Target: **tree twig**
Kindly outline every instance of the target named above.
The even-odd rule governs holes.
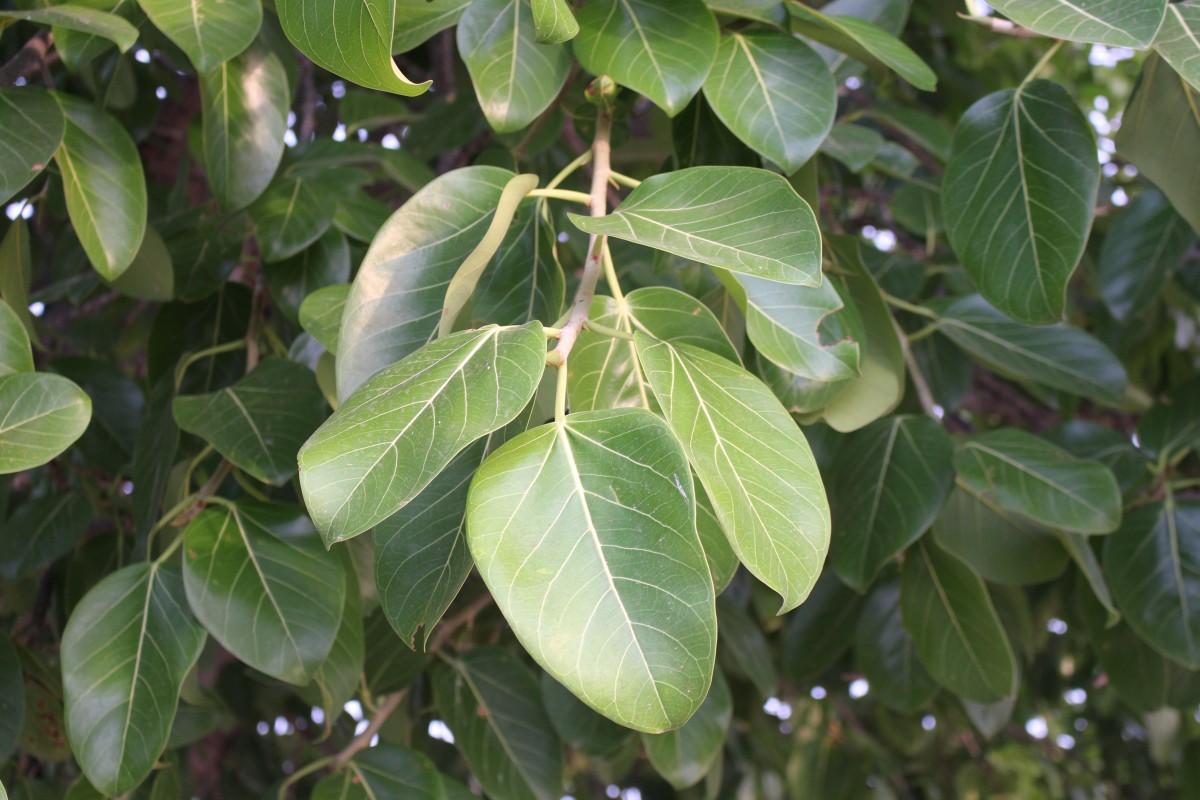
[[[58,54],[49,50],[53,41],[51,33],[43,32],[28,40],[22,48],[6,63],[0,67],[0,87],[11,86],[20,78],[26,78],[57,60]]]
[[[378,707],[377,711],[361,734],[357,735],[353,740],[334,757],[330,765],[335,770],[343,767],[359,752],[369,746],[371,741],[387,720],[396,710],[407,694],[407,688],[388,695]]]

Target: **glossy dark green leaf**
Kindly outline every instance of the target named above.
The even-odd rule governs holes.
[[[1138,637],[1129,625],[1122,622],[1115,625],[1107,624],[1103,607],[1093,596],[1083,581],[1076,581],[1075,599],[1092,647],[1110,683],[1124,702],[1140,713],[1148,713],[1168,705],[1168,676],[1172,666],[1170,662]]]
[[[953,445],[941,425],[929,417],[895,416],[878,421],[841,440],[825,479],[828,486],[833,526],[830,563],[840,578],[854,589],[864,590],[887,562],[915,541],[930,526],[946,498],[954,479]]]
[[[904,627],[911,637],[922,664],[939,683],[964,698],[982,703],[990,703],[1015,695],[1018,677],[1018,667],[1007,635],[983,581],[965,564],[931,543],[922,542],[910,552],[902,573],[900,605]]]
[[[1148,453],[1166,463],[1175,461],[1186,451],[1200,448],[1200,380],[1194,379],[1175,388],[1145,414],[1139,422],[1137,430],[1141,445]]]
[[[721,757],[733,715],[732,697],[724,678],[719,671],[714,674],[711,689],[701,706],[686,724],[676,730],[658,734],[642,734],[642,741],[651,764],[674,788],[681,789],[698,784],[710,771]]]
[[[262,6],[252,0],[148,0],[138,0],[139,4],[153,23],[186,54],[199,74],[208,73],[241,54],[251,44],[258,32],[262,21]]]
[[[68,552],[86,533],[92,518],[92,509],[86,497],[77,490],[26,501],[5,521],[0,531],[0,575],[12,579],[36,570]]]
[[[1163,21],[1166,0],[997,0],[991,5],[1018,24],[1050,37],[1088,43],[1097,43],[1115,47],[1145,48],[1153,41]]]
[[[589,233],[627,240],[717,267],[781,282],[813,286],[820,285],[821,242],[814,212],[782,176],[758,169],[730,167],[695,167],[653,177],[640,184],[612,214],[602,217],[569,216],[576,226]],[[737,227],[726,224],[731,217],[741,220]]]
[[[719,636],[718,656],[726,671],[733,675],[750,680],[762,698],[770,698],[778,693],[779,679],[774,662],[774,652],[760,626],[751,613],[726,596],[718,598],[717,605]]]
[[[898,581],[890,580],[877,586],[867,598],[857,623],[854,648],[856,664],[868,681],[871,692],[885,705],[903,714],[911,714],[927,704],[938,693],[938,685],[928,673],[917,657],[912,638],[902,625],[900,603],[900,586]]]
[[[263,261],[268,263],[283,260],[295,255],[318,240],[331,225],[335,206],[329,202],[328,188],[307,177],[280,176],[274,180],[246,211],[254,222],[258,242]]]
[[[595,75],[605,75],[647,97],[670,116],[676,116],[700,89],[714,62],[718,46],[718,28],[714,17],[701,0],[597,0],[577,10],[577,18],[580,29],[572,45],[576,57],[585,70]]]
[[[5,763],[16,748],[23,727],[25,710],[24,679],[19,658],[17,652],[7,637],[0,637],[0,763]],[[0,788],[0,797],[4,794]]]
[[[1147,187],[1117,218],[1108,230],[1096,267],[1096,275],[1104,301],[1116,319],[1122,321],[1139,316],[1157,299],[1173,273],[1181,264],[1195,238],[1186,222],[1158,190]]]
[[[601,758],[608,756],[621,749],[635,734],[628,729],[620,726],[590,708],[548,673],[542,672],[541,695],[544,708],[555,730],[564,743],[570,747],[590,756]]]
[[[706,351],[683,344],[675,345],[652,339],[639,331],[636,335],[639,360],[673,431],[679,438],[740,560],[751,572],[783,597],[782,611],[792,610],[804,600],[815,582],[828,547],[830,526],[825,492],[807,441],[787,412],[764,385],[739,366]]]
[[[574,38],[579,33],[579,26],[567,0],[531,0],[536,32],[536,41],[540,43],[561,43]]]
[[[392,53],[404,53],[416,48],[437,33],[455,25],[473,0],[437,0],[433,3],[428,0],[395,0],[395,27],[392,43]]]
[[[382,610],[378,609],[366,619],[364,626],[365,652],[363,678],[367,691],[376,696],[397,691],[412,684],[425,670],[429,657],[423,652],[411,649],[396,637]]]
[[[423,753],[390,744],[384,744],[359,752],[347,763],[343,772],[325,778],[314,788],[312,800],[445,800],[441,776],[432,762]]]
[[[691,475],[683,452],[665,423],[642,409],[571,413],[564,422],[537,427],[505,444],[485,461],[472,482],[467,506],[467,541],[483,579],[523,645],[546,670],[597,711],[627,727],[656,733],[681,726],[696,711],[707,693],[716,646],[716,622],[712,583],[696,528]],[[610,651],[626,653],[626,658],[608,658]]]
[[[455,736],[455,744],[466,759],[474,775],[489,795],[517,800],[558,800],[562,797],[563,769],[561,745],[541,704],[537,680],[522,663],[504,650],[487,646],[474,648],[438,668],[433,677],[433,688],[436,704]]]
[[[174,418],[172,407],[174,397],[173,378],[161,379],[153,386],[147,398],[146,415],[133,446],[131,476],[136,491],[131,498],[135,530],[140,542],[157,521],[177,451],[180,433]]]
[[[191,615],[178,566],[138,562],[108,576],[84,597],[72,614],[63,634],[61,653],[67,729],[73,752],[89,781],[109,796],[119,795],[141,783],[157,762],[166,744],[183,680],[198,658],[207,636]]]
[[[60,454],[83,434],[91,419],[92,404],[90,398],[76,384],[58,375],[23,372],[0,377],[0,408],[5,410],[0,425],[0,474],[18,472],[45,464]]]
[[[1038,80],[992,94],[975,103],[958,122],[943,184],[942,204],[949,240],[974,283],[988,301],[1013,318],[1031,324],[1052,324],[1063,318],[1066,287],[1078,263],[1091,228],[1099,177],[1094,134],[1073,98],[1059,84]]]
[[[301,326],[324,346],[327,351],[336,355],[339,348],[339,332],[346,302],[351,290],[350,284],[339,284],[319,289],[306,296],[300,306],[298,315]]]
[[[264,270],[269,288],[276,307],[293,320],[299,319],[299,311],[305,299],[313,293],[326,287],[349,284],[351,269],[351,257],[347,241],[340,231],[330,227],[315,243],[298,254],[286,260],[267,265]],[[330,325],[332,329],[336,332],[336,325]]]
[[[1153,47],[1193,88],[1200,90],[1200,5],[1193,0],[1176,1],[1168,4],[1166,14],[1154,40]]]
[[[342,547],[334,554],[341,563],[341,571],[344,582],[344,598],[339,625],[330,652],[313,674],[313,681],[299,692],[304,699],[325,709],[327,718],[336,717],[340,709],[357,694],[361,687],[365,661],[364,626],[361,591],[351,555],[346,547]]]
[[[1124,495],[1128,496],[1135,489],[1149,480],[1147,455],[1133,446],[1130,437],[1118,430],[1099,423],[1076,419],[1041,433],[1041,436],[1078,457],[1099,461],[1112,470]],[[1139,435],[1145,448],[1145,438]]]
[[[0,376],[23,372],[34,372],[34,367],[31,345],[27,331],[21,319],[7,302],[0,300]]]
[[[184,580],[188,601],[201,622],[219,642],[242,661],[260,671],[296,685],[307,685],[330,651],[341,621],[346,587],[338,561],[325,553],[310,523],[299,509],[247,499],[208,508],[190,523],[185,532]]]
[[[870,65],[891,70],[918,89],[933,91],[937,84],[937,77],[925,62],[898,38],[879,26],[858,17],[823,13],[796,2],[788,2],[787,7],[791,15],[792,31],[817,41]]]
[[[782,645],[782,665],[784,673],[795,682],[804,682],[819,675],[835,664],[848,649],[853,641],[856,621],[862,607],[862,596],[840,582],[831,570],[822,574],[807,601],[789,615]]]
[[[65,125],[62,109],[52,96],[35,87],[7,87],[0,90],[0,135],[9,145],[0,156],[0,203],[6,203],[40,173],[50,161],[63,138]]]
[[[137,29],[127,21],[119,16],[82,5],[70,4],[62,4],[21,10],[0,10],[0,18],[7,18],[13,20],[23,20],[43,25],[101,36],[117,44],[123,54],[137,41]]]

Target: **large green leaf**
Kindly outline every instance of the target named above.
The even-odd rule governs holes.
[[[902,574],[900,604],[904,627],[912,638],[918,657],[929,672],[939,683],[964,698],[989,704],[1016,695],[1018,667],[1007,635],[983,581],[965,564],[930,543],[923,542],[911,551]]]
[[[790,174],[795,172],[813,155],[832,128],[836,110],[836,88],[828,67],[816,52],[797,38],[783,32],[766,30],[733,33],[722,38],[716,61],[704,85],[705,96],[716,114],[741,140]]]
[[[34,372],[34,367],[31,345],[27,331],[21,319],[7,302],[0,300],[0,377],[11,374],[23,372]]]
[[[561,43],[574,38],[579,33],[579,26],[567,0],[532,0],[532,7],[534,18],[537,42],[546,43]]]
[[[433,688],[436,704],[455,736],[455,743],[466,759],[473,773],[489,796],[517,800],[559,800],[562,795],[563,769],[561,745],[541,704],[538,682],[519,660],[500,648],[485,646],[471,649],[463,655],[438,668],[433,677]]]
[[[1181,264],[1195,238],[1187,224],[1158,190],[1148,186],[1116,219],[1107,231],[1096,267],[1096,275],[1104,301],[1116,319],[1122,321],[1137,317],[1157,299],[1173,273]]]
[[[396,362],[430,341],[438,328],[446,286],[465,259],[482,240],[504,188],[515,173],[494,167],[474,166],[444,174],[418,192],[381,227],[359,269],[346,304],[338,346],[337,379],[341,400],[348,396],[376,372]]]
[[[101,36],[117,44],[123,54],[136,42],[138,34],[137,29],[126,20],[119,16],[82,5],[68,4],[37,7],[26,10],[0,10],[0,18],[7,18],[13,20],[22,20],[63,29]]]
[[[1000,429],[975,436],[963,443],[953,459],[960,480],[978,497],[994,502],[1003,509],[1050,528],[1058,528],[1084,534],[1100,534],[1113,532],[1121,522],[1121,494],[1111,470],[1097,461],[1077,458],[1047,441],[1020,430]]]
[[[1119,359],[1101,342],[1079,328],[1063,324],[1047,327],[1034,327],[1011,320],[977,294],[950,301],[941,301],[931,304],[939,315],[938,330],[990,370],[1015,379],[1032,381],[1050,388],[1111,404],[1121,400],[1127,382],[1126,372]]]
[[[128,267],[138,252],[145,232],[147,216],[147,200],[145,180],[137,148],[126,129],[113,117],[93,104],[69,95],[56,94],[66,117],[65,135],[55,157],[61,170],[68,211],[75,231],[91,263],[106,280],[114,280]]]
[[[25,501],[5,522],[0,532],[0,575],[10,579],[22,576],[51,562],[68,552],[86,533],[92,519],[92,509],[86,497],[80,491],[68,491]]]
[[[1142,638],[1165,656],[1192,669],[1200,668],[1200,510],[1200,502],[1193,498],[1180,499],[1169,493],[1164,501],[1140,506],[1128,512],[1120,528],[1105,544],[1104,565],[1117,604],[1127,621]]]
[[[1192,87],[1157,56],[1152,56],[1146,62],[1141,76],[1122,118],[1122,124],[1115,139],[1117,152],[1133,163],[1139,171],[1162,191],[1196,232],[1200,234],[1200,202],[1194,189],[1200,182],[1200,90]]]
[[[254,0],[138,0],[139,4],[153,23],[186,54],[199,74],[208,73],[242,53],[256,37],[262,21],[262,5]]]
[[[1088,43],[1097,43],[1115,47],[1145,48],[1153,41],[1162,22],[1167,0],[996,0],[990,4],[1018,24],[1050,37]]]
[[[184,679],[198,658],[207,636],[191,615],[178,566],[139,562],[109,575],[85,596],[74,610],[63,633],[61,652],[67,731],[73,753],[89,781],[108,796],[116,796],[137,786],[150,772],[165,748]]]
[[[706,350],[736,363],[740,363],[740,358],[721,324],[710,310],[699,300],[678,290],[660,286],[648,286],[631,291],[625,298],[629,313],[641,329],[664,341],[686,344]]]
[[[1092,225],[1099,176],[1094,135],[1075,101],[1061,85],[1038,79],[1017,88],[996,92],[971,105],[957,126],[943,184],[942,207],[949,239],[970,277],[986,299],[1014,319],[1032,324],[1051,324],[1063,318],[1066,287],[1077,266]]]
[[[700,89],[714,62],[718,46],[718,28],[714,17],[701,0],[597,0],[576,11],[580,31],[572,43],[575,55],[584,69],[595,75],[605,75],[647,97],[670,116],[676,116]]]
[[[209,442],[236,466],[262,481],[275,485],[284,485],[296,472],[296,455],[304,441],[325,419],[325,402],[311,370],[300,364],[283,358],[273,357],[264,360],[234,385],[209,394],[177,397],[174,402],[174,416],[180,428]]]
[[[312,800],[446,800],[441,776],[432,762],[423,753],[389,744],[383,744],[358,752],[346,765],[343,772],[324,778],[314,789]]]
[[[713,266],[782,282],[813,286],[820,285],[821,241],[814,212],[783,177],[760,169],[731,167],[695,167],[653,177],[640,184],[612,214],[602,217],[569,216],[576,226],[588,233],[625,239]],[[729,225],[731,219],[739,220],[737,225]]]
[[[35,87],[0,88],[0,137],[8,144],[0,153],[0,204],[5,204],[39,174],[50,161],[63,138],[65,125],[62,109],[52,96]]]
[[[341,621],[346,588],[339,562],[326,554],[310,523],[299,509],[246,499],[206,509],[189,524],[185,532],[184,582],[189,603],[200,621],[223,646],[245,663],[269,675],[297,685],[307,684],[330,652]]]
[[[509,133],[525,128],[547,109],[557,96],[568,76],[571,62],[568,50],[560,44],[540,44],[536,39],[534,11],[527,0],[475,0],[461,17],[457,30],[458,49],[471,77],[481,107],[492,128],[499,133]]]
[[[739,559],[754,575],[783,596],[782,612],[798,607],[813,587],[829,545],[829,511],[823,485],[806,439],[784,408],[765,386],[740,367],[712,353],[684,344],[673,345],[652,339],[640,331],[635,335],[639,359],[669,424],[681,442]]]
[[[200,72],[205,170],[214,194],[224,208],[234,210],[248,206],[268,187],[282,156],[290,96],[286,72],[276,55],[263,46],[255,45],[231,60],[223,60],[208,71]]]
[[[639,408],[573,413],[563,422],[540,426],[508,442],[485,461],[472,483],[467,506],[467,541],[483,579],[523,645],[546,670],[597,711],[627,727],[655,733],[676,728],[692,717],[707,693],[716,646],[716,623],[712,580],[696,530],[694,496],[687,461],[670,429],[653,414]]]
[[[6,762],[17,746],[24,722],[25,704],[23,675],[18,654],[7,637],[0,637],[0,763]],[[0,798],[3,798],[2,786],[0,786]]]
[[[1161,27],[1158,31],[1153,44],[1155,50],[1196,90],[1200,90],[1200,4],[1194,0],[1184,0],[1169,3]]]
[[[867,598],[856,627],[855,644],[855,661],[869,683],[871,692],[885,705],[901,713],[912,714],[931,700],[938,693],[938,686],[918,659],[912,638],[902,625],[900,603],[900,583],[894,579],[877,586]]]
[[[246,211],[254,223],[262,260],[269,263],[283,260],[295,255],[317,241],[331,225],[335,208],[328,195],[330,187],[307,176],[279,174]]]
[[[857,590],[864,590],[887,562],[921,536],[938,514],[953,482],[953,445],[941,425],[930,417],[893,416],[868,425],[839,442],[830,469],[825,472],[834,527],[829,561],[841,580]]]
[[[392,59],[394,31],[397,24],[397,4],[394,0],[378,5],[362,0],[280,0],[276,6],[279,20],[288,39],[317,65],[337,75],[367,88],[390,92],[404,96],[418,96],[429,88],[431,81],[416,84],[403,74]]]
[[[92,400],[76,384],[58,375],[23,372],[0,377],[0,474],[18,472],[45,464],[60,454],[83,434],[91,419]]]
[[[471,5],[472,0],[438,0],[434,2],[427,0],[395,0],[395,27],[392,44],[392,53],[402,53],[416,48],[437,33],[456,25],[467,7]]]
[[[687,723],[678,729],[659,734],[642,734],[642,742],[651,765],[676,789],[683,789],[698,783],[711,771],[723,754],[725,741],[733,716],[733,705],[729,687],[719,671],[713,674],[711,689],[703,703]]]
[[[306,297],[300,305],[298,316],[301,326],[331,353],[337,355],[339,347],[339,332],[347,298],[351,290],[350,284],[338,284],[317,290]]]
[[[300,450],[299,458],[301,483],[307,507],[327,544],[352,537],[387,518],[415,497],[470,443],[512,421],[532,397],[544,373],[545,337],[539,322],[520,327],[492,327],[459,333],[436,341],[376,375],[346,401]]]

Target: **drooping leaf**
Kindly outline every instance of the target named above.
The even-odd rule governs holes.
[[[531,399],[544,373],[545,338],[539,322],[520,327],[493,327],[458,333],[436,341],[376,375],[345,402],[299,451],[300,478],[306,504],[327,544],[352,537],[387,518],[415,497],[472,441],[512,421]]]
[[[526,200],[520,207],[499,248],[482,277],[470,304],[471,317],[476,324],[520,324],[534,320],[550,322],[558,319],[562,311],[565,297],[565,274],[558,258],[554,230],[549,220],[541,213],[537,202]]]
[[[1175,388],[1145,414],[1139,422],[1137,432],[1143,448],[1150,454],[1164,461],[1174,461],[1185,451],[1200,448],[1200,381],[1192,380]]]
[[[853,642],[856,621],[862,605],[862,596],[840,582],[830,569],[823,573],[806,602],[789,615],[782,645],[782,665],[784,673],[795,682],[803,682],[816,677],[837,663]]]
[[[813,210],[781,176],[760,169],[729,167],[696,167],[655,176],[640,184],[614,212],[604,217],[569,216],[576,226],[588,233],[611,236],[662,250],[720,268],[777,281],[812,286],[820,285],[821,243]],[[739,226],[729,226],[728,219],[741,219]]]
[[[627,727],[657,733],[678,727],[694,714],[706,695],[717,643],[713,586],[696,528],[691,476],[686,459],[669,428],[649,412],[633,408],[570,414],[564,422],[540,426],[512,440],[487,459],[472,482],[467,507],[467,541],[483,579],[523,645],[546,670],[597,711]],[[607,658],[613,647],[629,655],[625,659]]]
[[[445,800],[441,776],[432,762],[421,752],[390,744],[382,744],[357,753],[346,765],[345,771],[325,778],[314,789],[312,800]]]
[[[10,579],[22,576],[51,562],[68,552],[86,533],[92,518],[92,510],[87,499],[81,492],[73,491],[60,494],[51,494],[27,501],[17,508],[0,529],[0,575]]]
[[[392,53],[404,53],[418,47],[437,33],[456,25],[467,7],[471,5],[472,0],[438,0],[434,2],[427,0],[395,0],[395,26],[392,43]]]
[[[6,637],[0,637],[0,763],[6,762],[16,748],[24,723],[25,704],[24,691],[24,679],[17,651]],[[4,796],[1,786],[0,788],[0,797]]]
[[[673,431],[679,438],[740,560],[751,572],[783,597],[782,611],[792,610],[804,600],[815,582],[828,547],[830,525],[824,489],[807,442],[793,420],[766,387],[739,366],[706,351],[683,344],[676,345],[654,340],[639,331],[635,336],[639,360]]]
[[[1018,321],[1039,325],[1059,322],[1063,316],[1066,286],[1078,263],[1091,228],[1099,177],[1094,134],[1074,101],[1063,87],[1050,81],[1038,80],[992,94],[975,103],[959,121],[943,184],[942,205],[949,240],[975,285],[989,302]]]
[[[351,290],[350,284],[338,284],[319,289],[306,296],[300,306],[298,315],[301,326],[324,346],[328,352],[337,355],[339,347],[339,332],[346,302]]]
[[[0,204],[5,204],[39,174],[47,165],[63,139],[65,124],[62,109],[52,96],[35,87],[6,87],[0,90],[0,136],[8,145],[0,155]]]
[[[822,43],[876,68],[891,70],[918,89],[932,92],[937,86],[937,77],[925,62],[898,38],[879,26],[858,17],[824,13],[796,2],[788,2],[787,7],[791,15],[792,31]]]
[[[1115,318],[1122,321],[1137,317],[1157,299],[1173,273],[1181,264],[1195,238],[1187,224],[1158,190],[1148,187],[1116,219],[1106,235],[1095,269],[1102,297]]]
[[[732,696],[724,678],[719,671],[714,674],[711,689],[700,707],[688,722],[678,729],[659,734],[642,734],[642,742],[651,765],[676,789],[683,789],[698,783],[709,773],[723,753],[725,741],[733,716]]]
[[[1194,89],[1200,91],[1200,5],[1193,0],[1184,0],[1180,2],[1170,2],[1166,7],[1166,14],[1154,40],[1153,47]]]
[[[1106,623],[1104,609],[1091,594],[1083,581],[1076,581],[1075,599],[1092,647],[1109,681],[1122,700],[1138,712],[1148,713],[1169,705],[1168,688],[1169,672],[1174,665],[1137,636],[1133,629],[1126,623]]]
[[[21,10],[0,10],[0,18],[15,20],[22,20],[63,29],[101,36],[117,44],[120,51],[124,54],[136,42],[138,34],[136,28],[126,20],[119,16],[82,5],[70,4],[62,4]]]
[[[714,62],[718,46],[718,28],[714,17],[701,0],[598,0],[587,4],[576,13],[580,30],[572,43],[575,56],[586,71],[598,76],[605,75],[647,97],[670,116],[676,116],[700,89]]]
[[[991,5],[1018,24],[1050,37],[1088,43],[1097,43],[1115,47],[1145,48],[1153,41],[1163,21],[1166,0],[997,0]]]
[[[138,562],[106,577],[78,603],[64,630],[61,651],[67,730],[73,752],[89,781],[110,797],[134,788],[149,774],[165,748],[183,680],[198,658],[207,636],[191,615],[178,566]]]
[[[331,227],[312,245],[291,258],[265,266],[264,272],[275,306],[291,319],[299,319],[299,310],[308,296],[321,289],[332,286],[347,290],[351,271],[351,259],[349,247],[345,237],[335,228]],[[335,337],[340,318],[340,309],[335,323],[329,326]]]
[[[269,263],[283,260],[295,255],[318,240],[330,226],[335,208],[327,196],[328,188],[312,178],[300,176],[287,176],[280,174],[246,210],[254,224],[263,261]]]
[[[537,42],[554,44],[569,41],[579,33],[579,24],[566,0],[532,0],[532,7],[534,18]]]
[[[21,319],[6,301],[0,300],[0,376],[24,372],[34,372],[34,367],[30,339]]]
[[[23,372],[0,377],[0,409],[5,410],[0,420],[0,474],[18,472],[45,464],[60,454],[83,434],[91,419],[92,401],[76,384],[58,375]]]
[[[253,41],[259,30],[262,20],[262,5],[252,0],[137,0],[153,24],[184,52],[200,74],[210,72],[241,54]]]
[[[868,681],[871,692],[877,696],[883,704],[901,713],[910,714],[921,708],[937,694],[939,687],[918,659],[912,638],[902,624],[900,604],[900,583],[894,579],[877,586],[867,598],[857,624],[855,639],[855,662]]]

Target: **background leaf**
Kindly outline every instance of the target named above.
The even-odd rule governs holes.
[[[856,664],[868,681],[871,689],[883,704],[901,713],[911,714],[927,704],[937,694],[939,687],[918,659],[912,638],[902,624],[900,604],[900,585],[898,581],[891,580],[878,585],[867,598],[857,623],[855,639]]]
[[[57,559],[69,551],[86,533],[92,520],[92,509],[87,499],[77,492],[59,493],[25,501],[5,522],[0,532],[0,573],[10,579],[24,575]]]
[[[24,372],[34,372],[34,367],[30,339],[21,319],[8,303],[0,300],[0,376]]]
[[[0,474],[18,472],[45,464],[60,454],[83,434],[90,422],[92,406],[91,399],[71,381],[56,375],[29,373],[18,373],[0,377],[0,408],[6,410],[0,422]]]
[[[65,125],[62,109],[53,97],[42,90],[32,87],[9,88],[0,89],[0,135],[9,145],[0,156],[0,203],[6,203],[43,170],[53,156],[63,138]]]
[[[713,677],[711,689],[695,715],[679,729],[660,734],[642,734],[642,740],[648,758],[656,771],[677,789],[693,786],[705,777],[721,757],[733,713],[732,699],[724,677],[717,671]]]
[[[998,0],[992,6],[1017,23],[1040,33],[1054,38],[1142,49],[1151,43],[1160,27],[1166,3],[1161,0]]]
[[[881,27],[858,17],[820,12],[796,2],[788,2],[787,7],[791,15],[792,31],[815,40],[871,65],[890,69],[918,89],[932,92],[937,86],[937,77],[926,63],[900,40]]]
[[[1096,271],[1103,299],[1115,318],[1122,321],[1139,316],[1156,300],[1172,275],[1180,266],[1195,238],[1184,219],[1177,214],[1161,192],[1148,187],[1116,219],[1106,234],[1096,267]]]
[[[130,49],[137,40],[137,29],[123,18],[80,4],[62,4],[24,10],[0,10],[0,18],[23,20],[64,29],[101,36],[117,44],[122,53]]]
[[[1192,0],[1183,0],[1183,2],[1169,2],[1166,7],[1166,14],[1154,40],[1153,47],[1176,71],[1196,89],[1200,91],[1200,5]]]
[[[251,43],[257,34],[262,21],[262,6],[251,0],[145,0],[138,0],[139,4],[153,23],[186,54],[199,73],[207,73],[242,53]],[[243,106],[241,102],[231,102],[229,106]]]

